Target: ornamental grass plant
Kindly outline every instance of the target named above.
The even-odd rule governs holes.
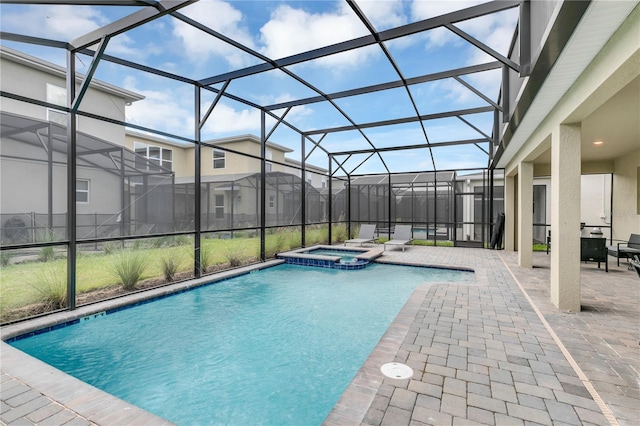
[[[148,256],[144,251],[130,250],[123,249],[116,253],[110,261],[108,268],[114,277],[120,280],[120,282],[125,290],[129,291],[135,289],[135,285],[142,277],[148,265]]]

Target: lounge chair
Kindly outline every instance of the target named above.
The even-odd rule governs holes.
[[[626,242],[622,242],[608,247],[608,254],[612,256],[617,258],[617,265],[620,266],[620,258],[632,259],[634,255],[640,255],[640,234],[630,234],[630,239]],[[629,264],[628,269],[632,268],[631,264]]]
[[[407,244],[412,243],[413,239],[412,234],[411,225],[396,225],[394,232],[392,236],[392,239],[384,243],[384,251],[387,245],[398,245],[402,247],[402,251],[404,252],[404,249]]]
[[[373,235],[375,234],[376,226],[375,224],[363,224],[360,228],[359,233],[357,238],[353,239],[345,240],[344,243],[345,247],[349,243],[354,244],[358,244],[361,246],[365,243],[373,243],[378,239]]]

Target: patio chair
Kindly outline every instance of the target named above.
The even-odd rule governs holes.
[[[620,266],[620,258],[632,259],[634,255],[640,255],[640,234],[630,234],[629,240],[625,242],[621,242],[611,246],[607,247],[608,254],[617,258],[617,265]],[[628,270],[632,268],[631,263],[628,267]]]
[[[344,243],[345,247],[349,243],[354,244],[358,244],[361,246],[365,243],[373,243],[378,239],[373,235],[375,234],[376,226],[375,224],[363,224],[360,228],[359,233],[357,238],[353,239],[345,240]]]
[[[384,243],[384,247],[383,251],[386,250],[386,246],[389,245],[401,246],[404,253],[405,246],[410,243],[412,244],[413,240],[412,234],[411,225],[396,225],[394,232],[392,236],[392,239]]]
[[[598,268],[600,268],[601,261],[605,263],[605,269],[608,273],[608,256],[605,238],[595,238],[583,237],[581,240],[581,248],[580,257],[581,261],[591,261],[598,262]]]

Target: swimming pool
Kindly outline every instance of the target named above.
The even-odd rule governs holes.
[[[220,424],[245,425],[320,424],[329,412],[417,284],[432,281],[463,281],[472,279],[472,274],[465,272],[375,264],[359,271],[349,271],[282,265],[203,287],[60,329],[15,341],[12,345],[80,379],[177,424]]]

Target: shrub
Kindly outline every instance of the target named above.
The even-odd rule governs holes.
[[[209,245],[200,245],[200,269],[201,273],[206,273],[208,269],[212,263],[212,255],[211,257],[212,251]]]
[[[115,254],[108,267],[110,271],[115,277],[119,279],[125,290],[133,290],[137,282],[139,281],[147,267],[148,261],[147,255],[143,252],[137,251],[120,250],[117,254]]]
[[[50,260],[54,260],[55,256],[54,246],[41,247],[39,257],[41,261],[46,262]],[[52,242],[56,241],[56,233],[52,230],[48,230],[43,236],[43,242]]]
[[[114,254],[117,248],[114,242],[110,241],[109,241],[105,243],[103,247],[103,252],[107,255],[109,255]]]
[[[168,247],[172,245],[172,241],[171,237],[167,236],[163,236],[163,237],[156,238],[151,241],[151,247],[156,248]]]
[[[36,273],[34,281],[27,283],[37,291],[39,295],[39,299],[46,311],[57,310],[66,307],[66,297],[67,293],[66,278],[66,274],[55,268],[48,269],[42,270]]]
[[[55,257],[54,247],[52,246],[45,246],[47,247],[42,247],[40,250],[39,259],[44,262],[46,262],[50,260],[53,260]]]
[[[179,246],[189,245],[192,244],[192,240],[186,235],[179,235],[174,237],[174,245]]]
[[[307,231],[305,235],[306,245],[314,245],[319,242],[319,235],[317,229],[312,229],[314,230]]]
[[[5,251],[1,252],[0,253],[0,264],[3,266],[8,266],[10,262],[11,256],[9,252]]]
[[[347,232],[346,225],[344,224],[338,224],[340,225],[335,225],[332,230],[332,238],[333,242],[341,242],[346,240],[347,238]]]
[[[279,232],[266,236],[265,245],[265,257],[270,258],[275,257],[276,254],[282,251],[286,246],[289,239],[288,232],[280,230]]]
[[[171,282],[175,280],[175,275],[178,270],[180,262],[175,256],[167,256],[160,259],[161,263],[161,267],[163,272],[164,277],[167,282]]]
[[[229,263],[231,267],[241,266],[246,258],[245,250],[242,246],[238,245],[234,247],[230,245],[226,245],[225,249],[223,254]]]

